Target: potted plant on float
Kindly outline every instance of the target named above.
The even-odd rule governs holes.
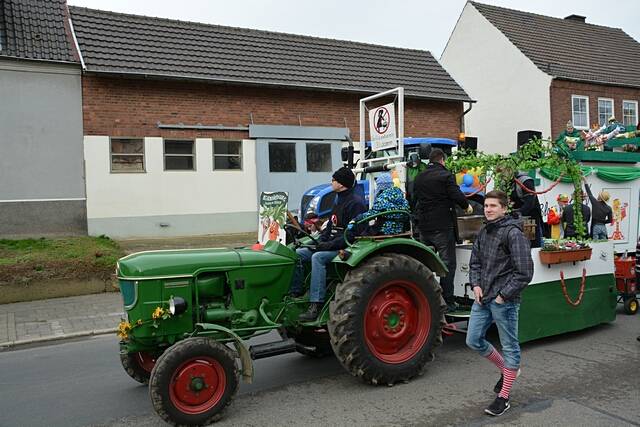
[[[585,242],[570,240],[545,240],[543,246],[539,252],[540,262],[548,265],[561,263],[582,261],[590,259],[592,254],[592,248]]]

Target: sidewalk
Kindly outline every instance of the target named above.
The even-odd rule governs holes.
[[[123,307],[120,293],[115,292],[97,294],[0,305],[0,350],[16,346],[52,340],[110,333],[115,333],[118,323],[123,315]]]

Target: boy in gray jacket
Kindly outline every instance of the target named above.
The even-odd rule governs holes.
[[[502,374],[494,389],[498,395],[493,403],[484,410],[488,415],[500,416],[510,408],[509,396],[512,385],[519,372],[520,362],[520,350],[518,338],[518,315],[521,293],[533,277],[533,264],[529,242],[523,234],[521,222],[506,215],[508,203],[506,193],[499,191],[491,191],[485,195],[484,210],[487,223],[481,230],[474,243],[471,255],[469,279],[474,293],[475,302],[472,307],[465,344],[496,365]],[[503,354],[502,355],[485,339],[486,331],[494,320],[497,326]]]

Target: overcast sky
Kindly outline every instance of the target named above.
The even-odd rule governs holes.
[[[466,0],[398,0],[392,1],[370,0],[139,0],[68,0],[68,4],[112,11],[239,27],[307,35],[417,49],[430,51],[438,59],[462,10]],[[480,2],[561,18],[573,13],[586,16],[588,23],[620,28],[636,40],[640,42],[640,0],[605,1],[601,0],[485,0]],[[615,55],[615,45],[611,53]]]

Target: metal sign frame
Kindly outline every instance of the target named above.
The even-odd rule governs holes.
[[[404,87],[398,87],[386,91],[375,94],[365,98],[361,98],[359,104],[360,124],[359,143],[358,143],[361,167],[365,167],[374,163],[386,162],[388,164],[393,163],[393,160],[403,161],[404,157]],[[366,114],[366,103],[376,99],[382,98],[393,94],[397,95],[398,106],[397,115],[397,137],[398,155],[374,159],[365,159],[366,137],[366,123],[368,123],[368,118]],[[373,206],[373,197],[375,186],[375,181],[372,174],[369,175],[369,206]]]

